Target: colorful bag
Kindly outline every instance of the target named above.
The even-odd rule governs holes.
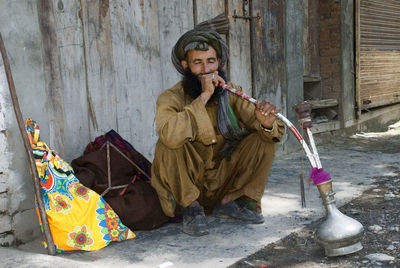
[[[91,251],[100,249],[106,246],[112,241],[120,241],[134,238],[135,234],[121,222],[118,216],[110,206],[97,193],[82,185],[75,176],[71,167],[54,151],[49,148],[46,143],[39,140],[39,127],[36,122],[28,118],[25,125],[34,155],[40,181],[43,199],[51,233],[56,247],[57,252],[73,250],[82,250]],[[42,226],[38,209],[36,208],[41,228]],[[43,245],[47,247],[45,240]]]

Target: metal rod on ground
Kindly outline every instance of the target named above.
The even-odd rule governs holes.
[[[9,62],[6,52],[2,37],[0,32],[0,49],[2,56],[3,61],[8,83],[14,110],[18,124],[19,129],[23,140],[26,152],[28,156],[33,183],[40,216],[48,249],[48,255],[55,255],[55,247],[49,225],[42,196],[39,176],[37,170],[31,146],[25,129],[19,104]]]

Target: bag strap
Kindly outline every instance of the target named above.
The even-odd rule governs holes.
[[[129,185],[129,184],[133,184],[140,175],[141,173],[139,170],[133,177],[130,183],[125,187],[123,189],[120,193],[119,195],[122,196],[124,195]]]

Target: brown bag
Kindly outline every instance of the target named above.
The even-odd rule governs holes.
[[[72,161],[71,165],[74,170],[76,176],[82,184],[92,189],[100,194],[104,194],[103,197],[107,203],[111,206],[118,215],[123,223],[132,230],[147,230],[159,227],[168,221],[168,219],[163,212],[156,192],[149,183],[140,177],[143,176],[137,166],[133,165],[119,150],[111,145],[109,150],[110,178],[112,187],[117,189],[110,189],[108,183],[107,160],[107,146],[105,145],[100,150],[86,154]]]

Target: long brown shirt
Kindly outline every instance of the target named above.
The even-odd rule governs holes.
[[[190,142],[199,143],[198,146],[205,147],[205,159],[207,159],[220,149],[225,144],[225,139],[218,130],[217,117],[217,102],[208,102],[205,106],[200,97],[193,99],[183,90],[182,82],[179,82],[170,89],[162,93],[159,97],[157,101],[156,124],[160,142],[172,149],[180,147],[186,142]],[[266,142],[279,142],[284,132],[284,124],[279,120],[275,120],[272,131],[266,131],[262,129],[260,124],[255,116],[255,105],[235,95],[229,94],[229,104],[232,108],[241,126],[253,132],[257,131]],[[240,86],[230,83],[236,89],[241,90]]]
[[[218,102],[209,101],[205,106],[200,97],[194,99],[184,92],[181,81],[171,88],[163,92],[159,97],[157,101],[156,121],[157,131],[159,137],[158,144],[161,143],[163,148],[171,150],[175,150],[180,148],[186,143],[191,143],[203,161],[205,170],[214,170],[218,168],[220,162],[217,158],[219,150],[223,147],[225,140],[218,129],[217,116]],[[264,142],[272,144],[279,142],[284,132],[284,125],[282,121],[278,120],[274,122],[272,130],[266,131],[262,128],[255,116],[255,105],[233,94],[229,94],[228,101],[241,127],[245,128],[251,132],[256,133]],[[165,209],[168,205],[163,202],[169,202],[168,185],[176,182],[164,180],[176,180],[176,178],[167,178],[161,179],[159,176],[165,177],[166,174],[160,174],[161,170],[153,170],[152,175],[153,184],[159,194],[160,200],[162,204],[165,211],[171,209]],[[157,148],[162,148],[156,145],[156,151],[153,168],[163,165],[163,173],[176,174],[176,167],[172,166],[165,166],[161,163],[167,161],[166,159],[159,159],[164,153],[157,153]],[[232,87],[241,90],[240,86],[230,83]]]

